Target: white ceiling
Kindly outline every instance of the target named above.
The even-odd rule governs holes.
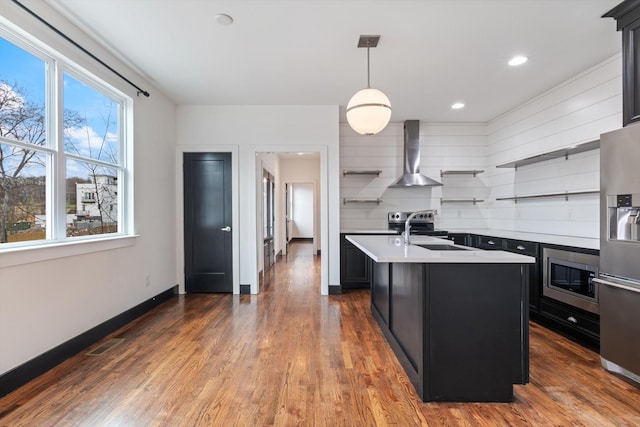
[[[359,35],[380,34],[379,46],[371,51],[371,86],[382,90],[390,98],[393,109],[392,122],[417,119],[429,122],[487,122],[588,68],[620,52],[621,38],[612,19],[600,17],[622,0],[98,0],[46,0],[53,6],[147,77],[164,93],[179,104],[244,105],[340,105],[340,120],[344,121],[344,108],[351,96],[366,85],[366,49],[356,48]],[[515,53],[529,56],[529,61],[521,67],[509,67],[506,63]],[[231,15],[235,22],[229,26],[217,25],[215,15],[221,13]],[[463,110],[451,110],[450,105],[458,100],[467,104]]]

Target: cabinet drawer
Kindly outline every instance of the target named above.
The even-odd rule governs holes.
[[[541,311],[544,316],[550,317],[562,324],[577,330],[578,331],[597,337],[599,337],[600,331],[599,316],[585,313],[577,309],[547,300],[541,301]]]
[[[506,251],[517,253],[522,253],[520,254],[536,257],[538,256],[538,244],[533,242],[522,241],[514,240],[506,240],[504,247]]]
[[[469,236],[468,234],[458,233],[449,233],[447,237],[448,240],[452,240],[456,245],[470,246],[469,241]]]
[[[504,239],[500,238],[485,236],[478,236],[478,247],[484,249],[495,249],[502,250],[504,247]]]

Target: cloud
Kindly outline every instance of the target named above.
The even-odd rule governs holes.
[[[65,150],[70,153],[93,159],[116,163],[118,155],[118,135],[108,132],[103,139],[103,135],[97,133],[91,126],[83,126],[65,129]]]
[[[12,87],[4,82],[0,82],[0,99],[2,102],[2,109],[13,110],[19,109],[23,107],[25,103],[24,99],[21,95],[14,91]]]

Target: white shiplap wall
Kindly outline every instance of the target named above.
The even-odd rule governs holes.
[[[435,227],[448,230],[485,229],[508,230],[596,238],[599,230],[598,195],[571,196],[567,202],[564,198],[548,198],[514,201],[496,201],[501,197],[569,191],[593,190],[599,188],[599,150],[581,153],[566,159],[556,159],[513,169],[496,168],[497,165],[598,139],[600,134],[621,127],[622,107],[621,55],[616,55],[486,124],[437,124],[421,123],[421,172],[443,183],[444,187],[399,189],[386,188],[402,173],[403,123],[392,123],[380,134],[373,136],[356,135],[346,123],[340,125],[340,169],[381,169],[381,176],[341,176],[340,198],[382,198],[381,204],[341,204],[341,230],[386,228],[386,212],[399,210],[439,209]],[[440,170],[468,170],[473,169],[486,170],[478,176],[456,175],[440,176]],[[466,199],[474,197],[486,201],[478,203],[441,203],[441,199]]]
[[[420,130],[421,150],[421,173],[445,184],[444,187],[414,188],[388,188],[403,172],[403,123],[391,123],[385,130],[375,136],[364,136],[354,133],[346,123],[340,126],[340,170],[382,170],[381,176],[369,175],[362,176],[354,175],[341,176],[341,199],[372,199],[379,198],[383,201],[378,206],[374,203],[350,203],[341,205],[341,230],[362,229],[382,229],[387,227],[387,213],[391,211],[412,211],[422,209],[438,209],[439,214],[436,218],[436,228],[485,228],[487,224],[486,212],[480,204],[465,203],[441,204],[441,198],[487,198],[489,191],[486,181],[482,174],[477,177],[463,176],[440,176],[440,170],[485,169],[487,162],[487,147],[484,124],[421,124]]]
[[[603,62],[487,124],[488,144],[488,170],[486,175],[490,189],[490,201],[487,205],[490,228],[508,230],[597,238],[599,227],[599,198],[597,194],[570,197],[568,201],[563,198],[546,198],[514,201],[495,201],[497,197],[599,189],[599,149],[571,156],[568,160],[561,158],[525,166],[517,170],[496,168],[497,165],[598,139],[601,133],[621,127],[622,98],[621,93],[621,59],[618,55]]]

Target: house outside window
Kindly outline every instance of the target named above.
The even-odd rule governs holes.
[[[129,208],[124,205],[127,183],[127,136],[125,123],[131,99],[99,79],[23,34],[4,28],[0,25],[0,141],[0,250],[17,246],[32,245],[105,235],[129,234],[132,227],[127,222],[124,214]]]
[[[117,204],[117,178],[112,176],[100,175],[96,175],[87,183],[76,183],[77,206],[82,206],[82,210],[76,211],[76,218],[74,224],[76,230],[85,230],[99,227],[107,232],[110,230],[117,230],[117,209],[113,209]]]

